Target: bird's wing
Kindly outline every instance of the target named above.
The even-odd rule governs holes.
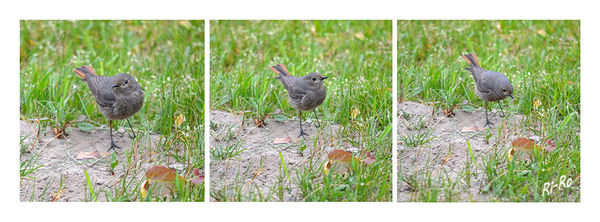
[[[307,91],[308,90],[295,84],[291,84],[289,88],[287,88],[289,93],[290,98],[295,99],[301,99],[306,95]]]
[[[485,71],[478,75],[479,80],[477,82],[476,80],[477,89],[481,92],[486,93],[490,93],[494,90],[495,84],[495,75],[492,74],[494,73],[490,71],[486,71],[482,69],[481,70]]]
[[[115,97],[114,93],[112,89],[112,82],[109,77],[101,76],[97,76],[88,79],[88,85],[95,96],[98,104],[103,107],[110,107],[114,105],[115,101]]]

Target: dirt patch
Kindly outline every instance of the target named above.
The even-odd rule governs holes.
[[[339,125],[324,123],[318,131],[310,119],[303,124],[303,129],[307,133],[304,151],[299,135],[299,126],[298,119],[292,119],[281,121],[270,119],[266,120],[267,125],[259,128],[252,120],[245,119],[241,116],[221,111],[211,111],[211,193],[229,197],[241,195],[241,201],[251,201],[259,198],[252,198],[257,196],[277,201],[301,201],[303,196],[297,186],[285,176],[282,170],[282,158],[292,180],[296,178],[297,172],[306,167],[320,168],[325,161],[328,153],[335,149],[342,149],[356,153],[359,149],[344,142],[340,135],[350,136],[350,133],[340,133],[345,129]],[[240,152],[231,158],[216,158],[216,153],[222,151],[226,147],[238,145]],[[291,143],[283,144],[273,144],[276,138],[291,138]],[[281,192],[273,189],[279,184],[284,188]],[[211,201],[219,201],[215,196],[211,194]]]
[[[481,157],[492,152],[504,153],[508,151],[510,143],[514,138],[534,135],[521,131],[519,126],[523,117],[519,115],[506,113],[506,118],[501,118],[499,111],[493,110],[488,112],[490,120],[493,124],[490,131],[483,127],[485,123],[485,112],[482,108],[466,112],[461,109],[454,109],[455,116],[447,117],[442,110],[435,110],[429,105],[407,101],[398,105],[399,115],[398,127],[399,139],[398,171],[400,175],[398,183],[398,201],[414,201],[416,197],[414,190],[419,184],[428,183],[424,178],[432,178],[436,181],[434,186],[448,187],[448,182],[456,184],[456,190],[460,192],[452,194],[452,200],[467,201],[490,201],[493,197],[482,191],[483,187],[488,184],[489,180],[485,174]],[[441,186],[442,182],[437,178],[445,178],[446,185]],[[474,132],[463,132],[472,127],[476,127]],[[446,193],[442,193],[440,201],[446,200]],[[469,145],[472,151],[475,162],[473,162],[469,151]],[[417,141],[429,141],[422,144]],[[498,128],[502,128],[500,135]]]
[[[25,162],[39,154],[35,166],[42,166],[25,177],[20,178],[20,201],[50,201],[59,193],[58,201],[81,201],[85,199],[87,186],[84,170],[87,171],[96,191],[100,191],[98,197],[99,201],[107,201],[103,191],[107,191],[114,186],[121,186],[122,179],[140,181],[147,169],[158,162],[170,164],[170,161],[156,160],[156,154],[161,137],[157,135],[151,135],[137,132],[139,139],[135,145],[127,134],[128,129],[121,128],[117,131],[112,131],[115,142],[122,149],[117,149],[116,158],[120,163],[114,169],[114,175],[110,169],[112,152],[106,152],[110,146],[109,130],[105,125],[87,132],[76,128],[67,128],[68,136],[62,139],[55,138],[53,133],[49,127],[41,128],[39,138],[35,142],[38,129],[37,123],[20,121],[20,136],[22,140],[22,145],[28,150],[20,156],[21,163]],[[78,160],[75,157],[81,152],[92,152],[97,150],[100,154],[99,158]],[[129,171],[122,165],[131,160]],[[180,168],[184,167],[174,164],[169,167]],[[133,152],[131,156],[126,155]],[[60,184],[62,179],[62,188]]]

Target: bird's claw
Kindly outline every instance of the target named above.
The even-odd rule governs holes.
[[[116,152],[116,149],[115,148],[121,149],[122,148],[118,146],[113,142],[111,140],[111,147],[106,151],[109,152],[112,150]]]
[[[300,136],[299,134],[298,138],[301,137],[305,139],[304,135],[305,137],[305,135],[308,136],[308,134],[307,134],[302,130],[300,132]]]
[[[486,120],[486,124],[482,127],[486,127],[487,126],[491,128],[491,127],[493,124],[488,120]]]

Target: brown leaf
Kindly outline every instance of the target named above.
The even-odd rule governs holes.
[[[546,140],[546,147],[545,145],[544,150],[548,151],[548,152],[552,151],[556,148],[554,144],[551,140]]]
[[[64,189],[61,189],[54,194],[51,200],[51,202],[55,202],[61,197],[61,193],[66,189],[62,188]]]
[[[254,122],[257,127],[262,127],[266,126],[265,121],[264,123],[264,119],[260,119],[256,118],[255,120],[254,118]]]
[[[174,170],[168,168],[163,166],[153,166],[146,172],[146,176],[148,179],[162,182],[167,183],[175,183],[176,178],[180,181],[185,181],[185,179],[177,174]]]
[[[275,138],[273,142],[271,143],[276,144],[289,144],[291,141],[291,137],[288,137],[284,138]]]
[[[454,110],[457,107],[455,106],[452,107],[448,109],[445,109],[443,110],[446,117],[451,117],[455,115]]]
[[[465,133],[476,132],[480,130],[480,128],[476,126],[471,126],[473,127],[463,127],[460,131],[461,133]]]
[[[195,176],[191,181],[192,183],[197,185],[198,184],[203,182],[204,180],[204,176],[200,171],[199,169],[195,168],[193,169],[193,173]]]
[[[509,152],[508,156],[509,160],[517,159],[521,160],[525,160],[530,159],[533,157],[533,150],[536,146],[534,141],[530,139],[521,137],[512,141],[511,145],[514,147],[509,151]]]
[[[150,182],[149,180],[145,180],[140,186],[140,192],[143,198],[145,198],[147,196],[149,188],[150,188]]]
[[[257,170],[253,173],[253,177],[252,180],[256,179],[261,173],[265,168],[261,167],[261,168]]]
[[[328,154],[328,157],[329,159],[334,161],[349,162],[353,160],[353,156],[351,152],[337,149],[338,150],[334,150]]]
[[[534,148],[535,147],[535,143],[533,140],[526,138],[521,137],[516,139],[510,144],[514,147],[522,149],[528,149],[530,150]]]
[[[371,155],[371,152],[366,152],[365,155],[365,160],[364,158],[363,163],[367,164],[368,165],[374,162],[375,158],[374,160],[374,156]]]
[[[323,169],[326,175],[330,173],[330,171],[334,173],[338,173],[345,174],[349,172],[351,168],[351,162],[357,159],[353,157],[353,156],[351,152],[338,149],[339,150],[334,150],[328,154],[329,161],[324,165],[324,169]]]
[[[182,125],[183,122],[185,122],[185,116],[184,118],[183,114],[178,114],[180,115],[175,116],[174,121],[175,127],[177,128]]]
[[[60,139],[61,139],[69,135],[66,132],[66,128],[70,126],[75,120],[73,120],[67,123],[62,127],[58,127],[53,128],[53,131],[57,138]],[[58,126],[58,124],[56,125]]]
[[[75,158],[76,160],[85,159],[95,159],[100,157],[100,154],[98,150],[96,150],[92,152],[82,152],[78,153],[78,154]]]

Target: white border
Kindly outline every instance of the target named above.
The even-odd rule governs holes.
[[[0,67],[3,79],[7,83],[0,88],[5,108],[0,110],[3,125],[0,129],[4,151],[0,161],[5,177],[0,184],[0,196],[3,201],[3,217],[31,220],[91,221],[122,220],[176,220],[185,217],[195,221],[230,220],[246,220],[253,218],[269,221],[279,220],[306,221],[310,218],[320,221],[328,219],[337,221],[350,220],[354,221],[405,220],[438,220],[443,221],[454,218],[466,221],[497,221],[518,220],[545,221],[550,220],[573,221],[597,217],[592,215],[597,209],[596,203],[599,198],[599,164],[600,151],[596,140],[599,124],[597,90],[600,70],[596,64],[600,61],[598,7],[591,2],[575,0],[567,1],[528,1],[518,0],[490,1],[379,1],[323,1],[307,0],[300,2],[262,1],[161,1],[117,1],[113,0],[86,2],[72,1],[25,1],[4,3],[0,9],[0,22],[5,32],[0,37]],[[18,130],[19,103],[19,19],[182,19],[205,20],[205,27],[210,27],[210,19],[381,19],[385,20],[404,19],[581,19],[581,98],[582,194],[581,203],[441,203],[437,204],[415,203],[189,203],[19,203],[17,170],[18,164]],[[205,131],[208,125],[210,118],[205,118]],[[204,150],[209,153],[211,148],[207,145]],[[205,38],[206,44],[210,44],[210,38]]]
[[[393,126],[392,135],[392,159],[393,163],[392,176],[392,188],[393,202],[397,202],[398,172],[398,163],[397,159],[398,155],[397,145],[398,121],[397,117],[398,107],[398,92],[399,88],[397,79],[398,73],[397,61],[398,47],[398,37],[397,28],[398,23],[397,20],[392,20],[393,24],[392,33],[393,36],[392,39],[393,42],[392,47],[393,52],[392,55],[393,64],[392,62],[392,72],[393,70],[392,79],[393,86],[392,93],[392,122]]]
[[[205,118],[204,127],[204,138],[205,150],[204,148],[205,156],[204,154],[205,160],[205,202],[210,201],[210,141],[210,82],[210,21],[205,19],[204,24],[205,31],[204,35],[205,57],[204,64],[205,68],[204,81],[205,94],[204,99]]]

